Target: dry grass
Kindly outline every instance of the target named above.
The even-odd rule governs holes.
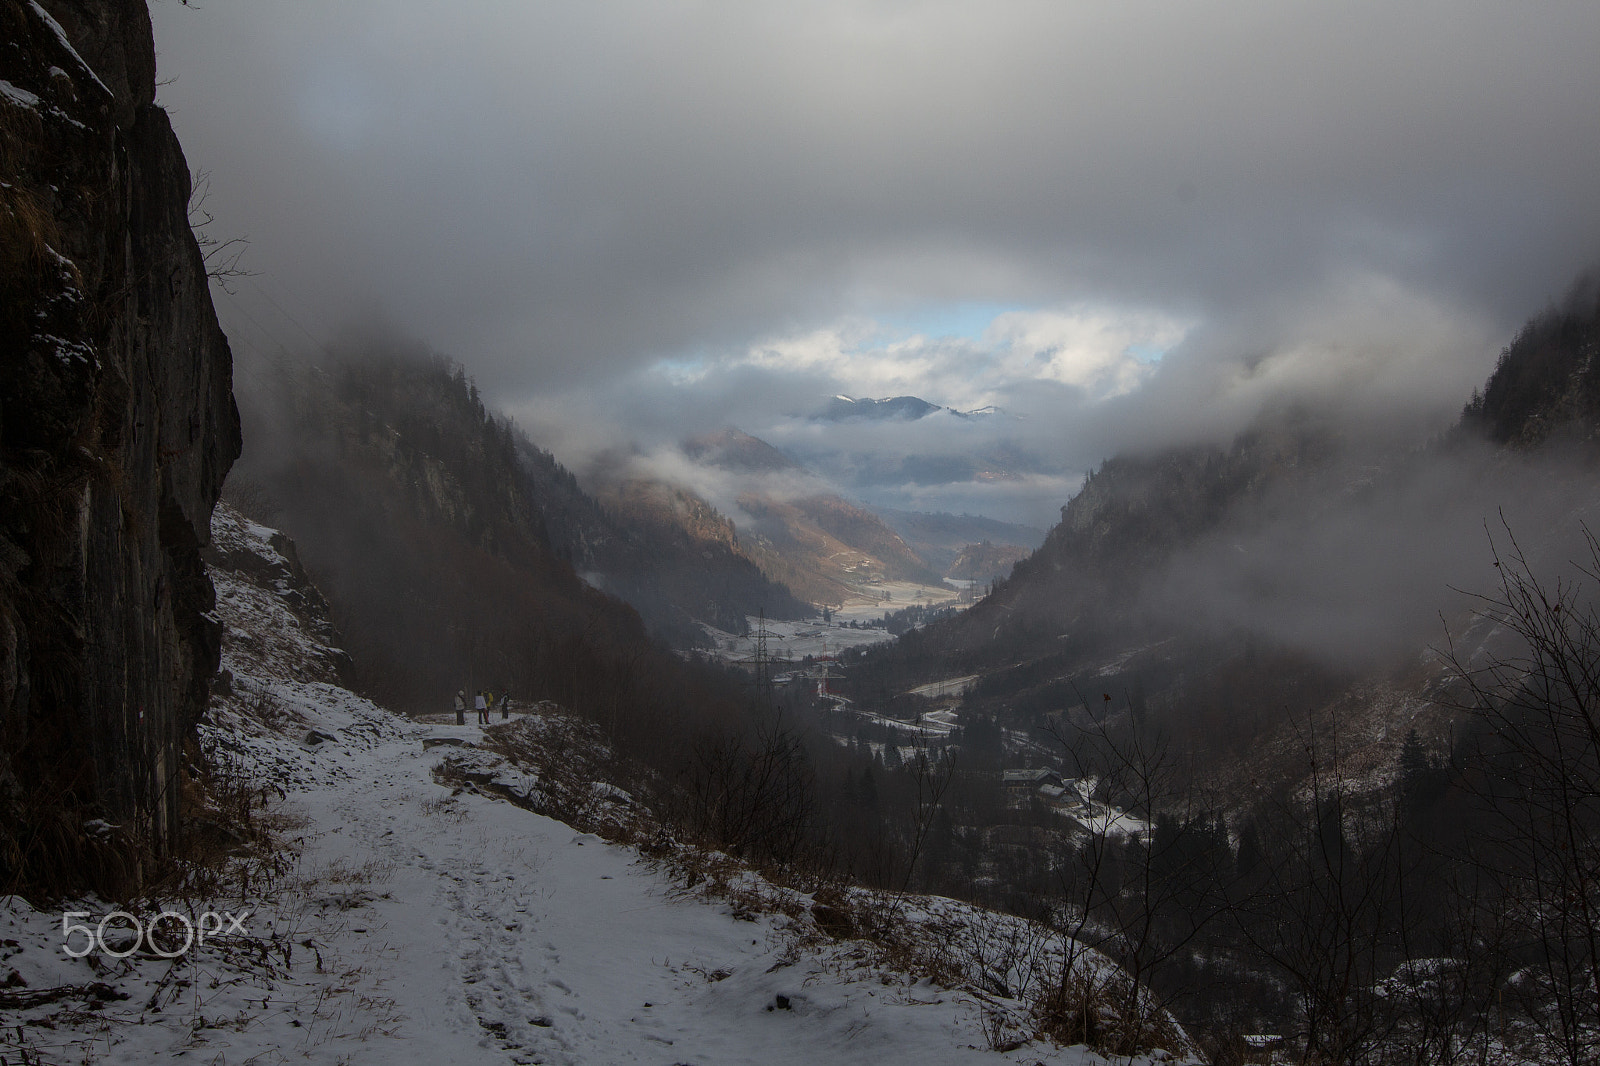
[[[468,815],[464,808],[457,802],[454,793],[441,796],[424,798],[419,801],[419,810],[425,817],[445,819],[455,823],[461,823],[467,820]]]
[[[59,247],[59,231],[53,213],[28,186],[27,178],[45,145],[45,127],[39,111],[0,96],[0,175],[5,181],[0,187],[0,257],[8,277],[12,271],[36,273],[52,261],[48,248]]]
[[[143,847],[114,826],[98,832],[91,828],[99,811],[60,793],[51,782],[36,782],[16,796],[7,813],[10,824],[0,831],[0,865],[10,874],[5,893],[19,895],[39,905],[54,902],[79,892],[86,886],[108,898],[124,898],[138,882]]]
[[[1083,1044],[1107,1054],[1130,1055],[1157,1049],[1188,1049],[1189,1043],[1172,1019],[1146,994],[1136,998],[1125,973],[1078,953],[1064,954],[1060,937],[1043,924],[984,912],[947,901],[859,888],[836,881],[804,891],[772,881],[737,859],[663,838],[641,847],[641,853],[678,886],[679,893],[725,904],[736,918],[751,920],[764,915],[782,915],[789,953],[815,950],[842,972],[874,974],[887,985],[926,980],[969,997],[978,1013],[979,1025],[991,1050],[1009,1051],[1038,1038],[1065,1045]]]
[[[354,863],[341,858],[336,858],[307,877],[306,883],[314,885],[332,885],[350,887],[363,887],[387,882],[392,878],[397,868],[396,861],[373,858],[360,863]]]
[[[660,830],[660,823],[645,804],[634,800],[648,778],[644,770],[616,758],[596,724],[551,706],[541,713],[494,725],[486,730],[481,747],[537,780],[535,793],[521,797],[495,785],[491,778],[447,757],[435,773],[441,783],[487,792],[611,841],[636,845],[654,838]]]
[[[169,898],[209,904],[224,898],[248,899],[264,895],[296,870],[300,856],[288,845],[292,834],[303,827],[303,821],[283,808],[284,791],[277,786],[257,781],[242,763],[224,751],[214,749],[203,757],[192,742],[186,754],[197,773],[185,774],[180,783],[180,817],[184,830],[177,845],[144,894],[150,899]]]
[[[1148,995],[1136,995],[1130,979],[1121,970],[1076,968],[1068,972],[1058,985],[1039,997],[1034,1006],[1036,1032],[1064,1045],[1084,1044],[1114,1055],[1131,1055],[1155,1049],[1185,1048],[1189,1044],[1168,1013],[1156,1006]]]
[[[58,280],[58,268],[65,267],[51,253],[60,242],[59,230],[47,205],[31,190],[15,184],[0,184],[0,271],[9,282],[46,277],[53,283]],[[0,105],[0,143],[10,138],[7,128],[17,109]],[[74,267],[70,267],[70,277],[80,287],[83,280]]]
[[[0,892],[18,895],[42,907],[90,889],[111,900],[126,898],[138,884],[149,848],[124,828],[101,821],[104,812],[86,798],[94,793],[94,768],[89,754],[74,739],[72,723],[59,718],[28,721],[19,717],[8,721],[2,738],[6,759],[15,774],[0,801]],[[77,690],[63,657],[34,656],[32,682],[34,704],[60,705]],[[37,625],[28,637],[37,644],[43,637]]]

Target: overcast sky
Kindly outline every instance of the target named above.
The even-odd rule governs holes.
[[[1458,408],[1517,326],[1600,257],[1600,3],[1174,2],[766,3],[202,0],[197,9],[162,0],[153,5],[165,103],[194,168],[210,170],[217,231],[251,239],[245,264],[260,272],[222,314],[244,349],[327,338],[348,321],[375,316],[462,360],[487,392],[575,466],[587,451],[632,439],[648,453],[685,433],[730,423],[788,446],[813,431],[803,418],[831,395],[916,395],[952,407],[1003,406],[1011,417],[904,446],[971,451],[1010,445],[1035,459],[1032,486],[932,486],[899,502],[995,511],[1046,522],[1086,466],[1124,447],[1234,430],[1277,395],[1312,396],[1356,409],[1441,416]],[[863,438],[851,447],[892,449],[891,440]]]

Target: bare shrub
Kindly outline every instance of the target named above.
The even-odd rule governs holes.
[[[149,899],[174,898],[205,902],[229,896],[244,898],[264,894],[295,869],[299,857],[286,843],[287,835],[300,824],[277,805],[287,795],[280,786],[259,780],[242,760],[219,747],[202,752],[190,742],[190,768],[179,784],[180,808],[184,830],[174,850],[145,892]]]
[[[1516,972],[1497,992],[1502,1018],[1509,1005],[1515,1029],[1525,1034],[1530,1054],[1574,1064],[1592,1062],[1600,1052],[1600,609],[1585,582],[1600,582],[1600,541],[1585,527],[1586,560],[1573,564],[1576,577],[1540,577],[1503,519],[1503,540],[1492,545],[1501,588],[1480,600],[1480,613],[1513,641],[1513,651],[1458,655],[1453,646],[1446,657],[1467,692],[1463,705],[1482,726],[1475,755],[1482,768],[1471,783],[1484,815],[1484,831],[1468,861],[1492,888],[1483,902],[1491,906],[1506,969]]]
[[[744,738],[734,734],[711,735],[701,742],[684,777],[676,811],[686,832],[695,840],[761,865],[792,868],[801,860],[815,828],[815,782],[810,762],[800,738],[775,717]]]

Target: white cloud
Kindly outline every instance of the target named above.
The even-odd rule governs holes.
[[[674,445],[688,435],[733,425],[801,457],[847,495],[906,508],[985,511],[997,517],[1048,525],[1083,473],[1119,451],[1204,439],[1225,441],[1272,406],[1296,402],[1345,417],[1387,421],[1398,434],[1424,435],[1441,427],[1485,378],[1503,338],[1491,320],[1381,274],[1355,274],[1260,309],[1235,330],[1201,326],[1158,312],[1100,307],[1001,312],[977,338],[907,335],[860,316],[826,328],[781,336],[719,358],[667,361],[613,378],[603,386],[547,394],[513,411],[561,459],[578,468],[623,441],[635,441],[654,470],[670,471],[725,504],[737,491],[679,467]],[[909,394],[962,410],[994,403],[1011,417],[970,421],[937,415],[911,422],[820,423],[811,419],[835,393],[878,397]],[[980,474],[990,467],[1008,472],[1005,480],[985,481]]]
[[[1155,353],[1163,353],[1179,344],[1193,326],[1170,316],[1156,313],[1120,313],[1111,311],[1081,310],[1074,312],[1048,311],[1006,313],[995,320],[983,338],[996,349],[996,378],[1007,385],[1034,380],[1049,380],[1081,389],[1094,400],[1130,393],[1156,371]]]
[[[1011,311],[998,314],[978,339],[897,333],[870,319],[854,318],[828,328],[769,339],[725,360],[725,366],[743,366],[810,375],[839,392],[859,397],[914,395],[938,404],[963,409],[1006,404],[1009,399],[1041,381],[1079,388],[1089,400],[1099,400],[1131,392],[1150,377],[1157,364],[1150,356],[1178,345],[1191,327],[1188,323],[1156,312],[1081,307],[1073,310]]]

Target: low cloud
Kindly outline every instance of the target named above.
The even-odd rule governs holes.
[[[1301,404],[1357,423],[1389,423],[1393,429],[1425,437],[1448,424],[1491,371],[1498,351],[1509,338],[1498,324],[1477,310],[1404,285],[1386,276],[1362,274],[1266,305],[1232,321],[1199,329],[1168,355],[1144,388],[1108,403],[1096,417],[1096,435],[1118,450],[1203,440],[1224,441],[1275,408]]]
[[[1448,643],[1447,624],[1459,633],[1465,620],[1500,585],[1491,548],[1511,552],[1513,536],[1539,574],[1570,573],[1571,560],[1587,558],[1580,526],[1597,518],[1577,462],[1567,464],[1547,454],[1536,458],[1495,454],[1486,446],[1462,444],[1448,449],[1416,453],[1376,475],[1358,451],[1319,475],[1316,493],[1285,489],[1232,516],[1222,529],[1181,551],[1149,589],[1145,606],[1180,620],[1182,626],[1254,631],[1268,641],[1298,647],[1340,666],[1396,665],[1387,656]]]
[[[895,331],[858,317],[833,328],[767,340],[719,358],[663,362],[593,387],[545,396],[513,410],[537,437],[578,469],[627,440],[642,454],[666,456],[687,436],[733,426],[774,444],[846,495],[896,508],[968,511],[1047,526],[1087,472],[1115,453],[1199,441],[1225,442],[1277,408],[1304,407],[1400,443],[1417,443],[1447,426],[1491,368],[1502,337],[1491,320],[1381,277],[1365,276],[1263,309],[1228,328],[1204,327],[1157,313],[1099,310],[1003,311],[975,337],[932,337]],[[944,411],[913,421],[824,421],[814,417],[839,393],[860,397],[912,394],[955,409],[997,406],[997,414],[965,419]]]

